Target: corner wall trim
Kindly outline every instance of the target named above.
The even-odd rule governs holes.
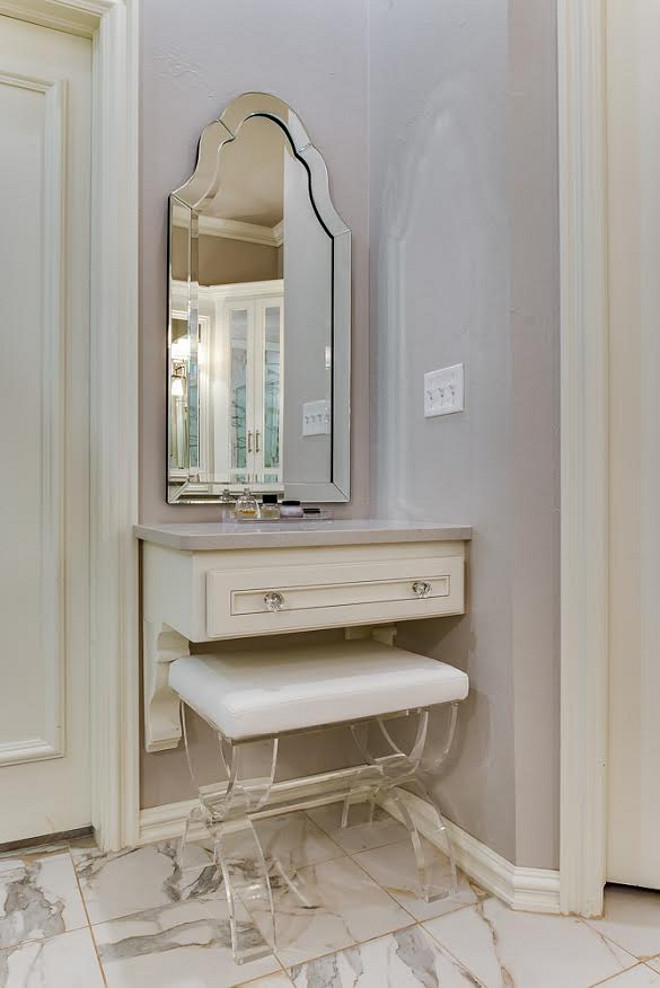
[[[608,687],[608,341],[609,315],[608,311],[606,9],[605,0],[558,0],[558,93],[560,216],[561,339],[561,706],[560,859],[562,912],[593,916],[601,915],[606,871],[606,811]]]
[[[486,890],[495,895],[515,910],[545,913],[559,913],[559,871],[519,867],[515,866],[456,825],[448,822],[448,829],[454,844],[458,866]],[[186,816],[198,804],[196,798],[141,810],[140,815],[139,844],[181,837]],[[405,799],[408,809],[419,831],[434,843],[435,822],[431,808],[419,797],[400,791],[399,795]],[[311,798],[323,788],[323,777],[317,777],[313,786],[307,787],[306,794]],[[386,798],[380,802],[392,816],[398,817],[395,804]],[[206,833],[201,825],[192,829],[190,835],[193,840],[203,837]],[[278,789],[283,794],[292,787],[283,782]]]

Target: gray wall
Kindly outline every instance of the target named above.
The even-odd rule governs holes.
[[[246,90],[264,90],[283,98],[299,113],[311,137],[328,162],[334,205],[353,233],[353,406],[352,503],[336,509],[336,515],[366,516],[369,483],[368,304],[368,226],[366,0],[277,0],[238,0],[234,3],[202,0],[186,5],[170,0],[143,0],[141,31],[141,110],[140,133],[141,166],[140,279],[140,515],[147,521],[213,520],[218,516],[215,507],[174,506],[165,504],[166,398],[165,386],[167,194],[188,178],[194,166],[198,138],[204,126],[235,96]]]
[[[554,0],[492,0],[482,4],[455,0],[372,0],[370,7],[370,208],[372,348],[372,511],[397,517],[471,523],[476,528],[470,563],[469,612],[463,620],[403,626],[399,644],[445,658],[469,671],[473,691],[463,716],[458,755],[443,787],[450,817],[513,862],[544,867],[558,866],[558,656],[557,652],[558,506],[558,319]],[[466,363],[466,413],[427,421],[423,418],[423,373],[458,362]]]
[[[472,692],[463,712],[456,756],[443,788],[450,817],[518,865],[558,867],[558,305],[554,0],[305,0],[243,0],[234,4],[197,0],[193,17],[170,0],[144,0],[142,34],[141,509],[144,520],[209,519],[215,509],[166,506],[163,493],[165,408],[164,367],[166,195],[192,171],[198,133],[231,97],[246,89],[264,89],[282,96],[299,112],[328,163],[335,204],[354,233],[353,491],[349,513],[472,523],[476,533],[471,552],[467,616],[402,626],[399,644],[448,659],[470,672]],[[422,373],[459,361],[466,364],[467,406],[465,414],[425,421],[422,412]],[[167,752],[142,759],[144,806],[189,795],[181,752]],[[343,746],[330,743],[305,752],[306,767],[322,768]],[[368,350],[368,243],[371,247],[371,357]],[[369,445],[368,365],[371,378],[371,449]],[[298,761],[299,752],[291,750],[285,770]]]

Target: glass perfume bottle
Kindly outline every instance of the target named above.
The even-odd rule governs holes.
[[[280,507],[277,499],[277,495],[273,493],[264,493],[262,497],[261,517],[264,519],[280,519]]]
[[[238,520],[256,520],[259,516],[259,508],[257,500],[247,487],[243,493],[239,496],[235,506],[235,515]]]
[[[219,503],[221,521],[226,522],[234,520],[235,516],[236,499],[231,493],[229,489],[225,488],[220,495],[218,503]]]

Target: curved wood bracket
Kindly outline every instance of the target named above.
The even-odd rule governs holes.
[[[178,747],[182,734],[179,713],[179,698],[169,685],[169,664],[177,659],[190,654],[188,640],[168,626],[160,622],[145,619],[143,623],[144,707],[144,743],[146,752],[154,752]]]

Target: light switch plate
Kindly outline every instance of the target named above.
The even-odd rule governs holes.
[[[303,437],[317,435],[325,435],[330,434],[331,430],[330,411],[330,402],[326,399],[316,401],[303,403],[302,410],[303,408],[302,433]]]
[[[429,372],[424,375],[424,414],[426,418],[456,413],[464,410],[464,364],[459,364]]]

